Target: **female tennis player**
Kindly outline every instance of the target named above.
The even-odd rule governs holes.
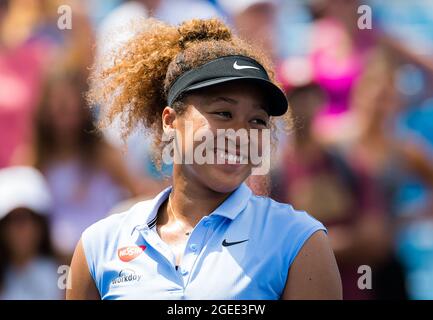
[[[139,202],[126,212],[110,216],[94,224],[84,231],[75,251],[71,266],[70,288],[66,291],[69,299],[340,299],[342,295],[338,269],[323,225],[303,211],[297,211],[290,205],[276,202],[269,198],[255,195],[245,182],[256,166],[248,154],[240,153],[240,139],[235,139],[235,152],[224,146],[212,149],[213,157],[224,160],[211,163],[193,163],[173,162],[172,185],[150,200]],[[125,136],[139,123],[152,132],[159,162],[166,142],[161,138],[165,134],[187,138],[189,129],[194,133],[204,130],[217,134],[222,129],[256,131],[274,130],[276,117],[288,117],[288,103],[283,93],[275,83],[269,64],[264,57],[231,33],[223,23],[215,19],[187,21],[176,28],[154,20],[145,20],[145,27],[118,52],[108,56],[102,67],[95,67],[91,78],[90,103],[106,106],[108,123],[119,117],[124,120]],[[181,149],[186,154],[199,145],[195,140],[190,147],[184,143]]]

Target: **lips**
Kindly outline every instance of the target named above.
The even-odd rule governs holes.
[[[123,247],[118,249],[118,256],[120,260],[124,262],[128,262],[134,259],[140,255],[146,248],[146,246],[142,245],[140,246],[131,246]]]

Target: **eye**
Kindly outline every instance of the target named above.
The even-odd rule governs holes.
[[[230,112],[225,111],[219,111],[221,112],[216,112],[212,113],[215,114],[221,117],[226,118],[232,118],[232,116]]]
[[[268,126],[268,122],[260,118],[255,118],[257,119],[254,119],[251,121],[255,124],[266,127]]]

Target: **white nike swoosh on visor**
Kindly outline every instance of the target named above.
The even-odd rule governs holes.
[[[233,68],[238,70],[245,69],[255,69],[260,70],[259,68],[252,66],[242,66],[237,64],[237,61],[235,61],[233,65]]]

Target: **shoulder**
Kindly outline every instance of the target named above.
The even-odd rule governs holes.
[[[123,237],[127,237],[132,234],[136,226],[145,222],[139,218],[145,216],[140,213],[146,212],[151,200],[145,200],[137,203],[124,212],[113,214],[93,224],[84,230],[81,237],[81,241],[91,276],[95,279],[98,261],[104,259],[115,251],[118,243]]]
[[[317,227],[325,229],[323,224],[305,211],[295,209],[292,205],[276,201],[268,197],[252,195],[249,203],[251,211],[252,211],[256,219],[260,219],[263,223],[272,225],[277,224],[282,226],[302,228]]]
[[[130,215],[132,208],[121,213],[113,214],[105,218],[100,220],[86,228],[82,234],[83,245],[91,241],[97,240],[104,241],[106,236],[112,235],[121,230],[127,220],[127,217]]]
[[[302,247],[311,236],[316,232],[320,230],[327,232],[326,228],[323,224],[308,213],[304,211],[295,209],[292,205],[278,202],[268,197],[258,196],[253,195],[250,199],[248,213],[244,215],[245,219],[251,219],[251,226],[253,234],[260,234],[260,243],[266,244],[270,246],[278,248],[285,256],[289,265],[291,264]]]
[[[107,240],[108,237],[112,238],[116,236],[116,234],[123,233],[129,231],[126,229],[130,228],[131,233],[135,225],[144,221],[138,221],[139,216],[136,214],[140,212],[145,212],[149,206],[152,200],[148,200],[142,201],[136,203],[131,207],[129,209],[119,213],[115,213],[110,215],[105,218],[100,220],[86,228],[82,235],[83,243],[91,239],[95,239],[103,241]]]
[[[308,240],[302,248],[290,268],[286,282],[285,289],[281,299],[342,299],[342,295],[341,280],[337,264],[331,247],[326,237],[323,233],[314,233]]]

